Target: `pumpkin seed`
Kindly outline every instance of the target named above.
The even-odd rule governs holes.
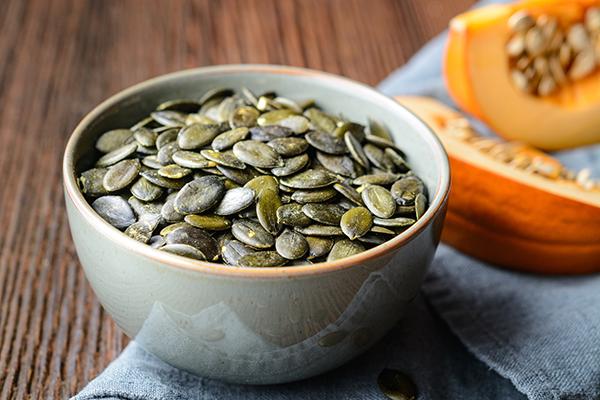
[[[336,196],[338,192],[334,189],[330,188],[322,188],[320,189],[297,190],[292,193],[291,199],[299,203],[305,204],[306,203],[319,203],[327,201]]]
[[[216,163],[216,164],[221,165],[232,168],[241,169],[245,169],[246,165],[241,161],[231,152],[220,152],[212,150],[201,150],[200,154],[205,158]]]
[[[124,229],[136,222],[136,216],[130,204],[120,196],[107,195],[98,198],[91,205],[95,212],[99,214],[106,222],[119,229]]]
[[[328,203],[308,203],[303,206],[302,210],[307,216],[313,220],[322,224],[339,226],[341,218],[344,214],[346,210],[340,206],[336,204]]]
[[[285,165],[283,160],[279,154],[269,146],[261,142],[253,140],[247,140],[236,143],[233,147],[233,152],[237,158],[245,163],[262,168],[269,168],[282,167]]]
[[[131,143],[122,146],[106,154],[99,158],[95,165],[98,169],[99,168],[110,166],[119,162],[120,161],[125,159],[134,153],[137,149],[137,143]]]
[[[174,207],[179,213],[186,214],[190,214],[201,213],[209,209],[222,199],[226,191],[224,184],[218,177],[212,176],[203,176],[188,183],[180,190],[175,199]]]
[[[341,228],[344,233],[350,240],[354,240],[366,234],[371,228],[373,222],[371,214],[367,208],[363,207],[356,207],[349,210],[344,213],[341,218],[340,223]]]
[[[363,175],[353,180],[352,183],[355,185],[362,185],[366,184],[377,185],[381,185],[385,186],[393,183],[399,179],[399,175],[394,173],[382,173],[380,174],[373,174]]]
[[[354,178],[357,177],[357,172],[353,162],[350,157],[342,155],[333,155],[324,153],[320,151],[316,151],[316,156],[319,162],[326,168],[333,173]]]
[[[185,179],[172,179],[166,178],[162,176],[155,170],[149,170],[140,172],[142,176],[152,183],[158,186],[169,189],[175,189],[177,190],[182,188],[187,182]]]
[[[243,220],[234,220],[232,226],[231,231],[235,238],[240,241],[253,248],[260,249],[264,249],[272,247],[275,242],[273,235],[266,230],[260,223],[250,220],[245,219]]]
[[[389,218],[393,216],[396,208],[396,202],[390,191],[379,185],[369,185],[362,191],[361,195],[364,202],[369,211],[378,217],[383,218]]]
[[[257,120],[260,115],[260,111],[254,107],[250,106],[246,106],[237,109],[232,113],[229,119],[229,123],[232,128],[239,128],[243,127],[246,128],[253,127],[257,124]]]
[[[207,230],[212,231],[218,231],[227,229],[231,227],[231,221],[224,217],[217,215],[199,215],[191,214],[185,216],[184,221],[193,226],[198,228]]]
[[[385,368],[379,375],[378,378],[377,383],[380,390],[388,399],[395,400],[413,400],[417,398],[418,394],[417,388],[411,379],[405,374],[397,370]]]
[[[373,117],[368,117],[369,135],[376,136],[382,138],[393,143],[393,139],[391,135],[388,130],[382,122],[377,119]]]
[[[150,114],[154,121],[164,126],[181,126],[185,125],[185,121],[188,114],[177,111],[171,110],[163,110],[161,111],[155,111]]]
[[[409,171],[410,167],[402,156],[393,149],[388,147],[384,151],[385,155],[392,161],[400,172],[404,173]]]
[[[168,222],[174,223],[183,221],[185,216],[177,211],[174,206],[175,196],[167,199],[162,207],[161,211],[161,215],[164,220]]]
[[[336,181],[335,177],[331,174],[325,171],[313,169],[309,169],[294,175],[281,178],[281,183],[286,186],[298,189],[314,189],[324,187],[330,185]]]
[[[180,148],[185,150],[196,149],[211,143],[216,136],[220,133],[219,125],[209,125],[193,124],[185,127],[178,133],[177,141]]]
[[[339,226],[323,225],[313,224],[305,227],[297,226],[294,227],[295,230],[304,235],[317,236],[331,236],[342,235],[344,234],[342,230]]]
[[[526,10],[520,10],[509,17],[508,22],[507,20],[508,26],[511,32],[521,32],[525,31],[531,27],[535,24],[535,22],[532,17],[528,14]]]
[[[165,237],[167,244],[186,244],[195,248],[204,254],[207,261],[216,261],[220,254],[220,249],[216,240],[209,234],[203,230],[192,226],[185,226],[176,229],[164,236]]]
[[[310,125],[310,121],[306,118],[302,116],[297,115],[293,115],[288,117],[277,122],[276,125],[286,128],[291,129],[294,134],[300,134],[304,133],[309,129]]]
[[[132,131],[128,129],[114,129],[104,133],[96,140],[95,145],[96,149],[103,153],[109,153],[120,148],[129,143],[133,135]]]
[[[274,251],[259,251],[254,253],[248,254],[241,257],[237,260],[239,266],[246,267],[276,267],[286,265],[287,259],[281,256],[278,252]]]
[[[388,159],[383,150],[376,146],[370,143],[369,143],[362,147],[366,156],[372,164],[381,169],[388,172],[394,172],[395,168],[393,162]]]
[[[317,149],[329,154],[345,154],[347,150],[344,140],[341,138],[332,136],[330,134],[317,131],[310,131],[305,134],[305,138],[309,144]]]
[[[298,172],[304,168],[309,162],[309,156],[306,154],[302,154],[297,156],[289,158],[283,159],[284,163],[282,167],[273,168],[271,171],[274,175],[279,176],[286,176],[294,174]]]
[[[309,247],[307,259],[311,260],[312,259],[326,255],[330,251],[333,246],[335,242],[332,238],[328,237],[314,236],[306,236],[305,238]]]
[[[141,162],[145,166],[152,169],[159,169],[163,167],[164,166],[158,159],[157,155],[151,155],[144,157]]]
[[[251,140],[262,142],[267,142],[279,138],[287,137],[292,135],[293,131],[290,129],[282,126],[274,125],[270,125],[268,126],[257,126],[250,128]]]
[[[102,196],[108,194],[108,192],[104,186],[103,181],[104,177],[109,170],[106,168],[92,168],[92,169],[82,172],[78,180],[79,185],[80,189],[84,194],[95,197]]]
[[[239,212],[253,203],[255,198],[255,193],[254,189],[245,187],[231,189],[226,191],[223,197],[217,205],[215,209],[215,215],[231,215]]]
[[[182,167],[176,164],[170,164],[159,169],[158,174],[164,177],[172,179],[180,179],[192,173],[192,169]]]
[[[352,133],[346,132],[344,135],[344,141],[349,152],[351,157],[361,165],[365,168],[369,168],[370,164],[368,159],[360,142]]]
[[[279,185],[277,181],[274,177],[266,175],[262,175],[252,179],[244,185],[244,187],[253,189],[257,197],[262,189],[269,189],[278,194],[279,189]]]
[[[169,129],[159,134],[156,141],[156,146],[159,150],[164,146],[169,143],[177,141],[177,137],[179,132],[179,128],[172,128],[174,129]]]
[[[282,120],[291,116],[298,115],[297,111],[287,108],[285,109],[276,110],[263,113],[256,121],[258,125],[262,126],[266,126],[273,125]]]
[[[302,113],[303,109],[298,103],[292,100],[282,97],[275,97],[273,100],[274,102],[282,107],[282,109],[289,109],[294,111],[298,114]]]
[[[173,164],[174,162],[173,158],[172,158],[174,154],[180,151],[181,149],[177,142],[173,141],[175,142],[170,142],[163,145],[158,152],[157,156],[158,160],[161,164],[166,165]]]
[[[199,250],[189,245],[185,244],[168,244],[161,247],[160,246],[160,250],[165,251],[170,253],[188,258],[204,261],[206,260],[205,255]]]
[[[195,169],[201,169],[213,167],[217,165],[214,161],[210,161],[198,153],[190,151],[176,151],[172,156],[172,160],[178,165],[186,168]]]
[[[284,138],[277,138],[270,141],[266,144],[274,149],[277,153],[283,157],[288,157],[295,156],[299,155],[303,153],[308,149],[309,145],[305,139],[292,137],[286,137]]]
[[[329,262],[352,256],[361,253],[365,251],[365,247],[361,244],[350,240],[345,239],[339,241],[334,244],[331,250],[328,255],[327,260]]]
[[[161,197],[163,193],[163,189],[159,186],[152,183],[142,176],[131,186],[131,194],[136,198],[142,201],[146,202],[150,202],[156,200]]]
[[[235,92],[232,89],[223,87],[213,88],[213,89],[209,90],[202,95],[198,101],[200,105],[203,105],[209,101],[214,99],[223,98],[230,96]]]
[[[401,217],[391,218],[379,218],[375,217],[372,222],[376,225],[387,227],[406,227],[410,226],[416,222],[414,219],[410,218]]]
[[[302,210],[303,205],[296,203],[291,203],[289,204],[283,205],[277,209],[276,213],[277,215],[277,220],[278,224],[292,226],[297,226],[304,227],[312,224],[313,222]]]
[[[322,133],[331,134],[338,127],[333,117],[313,107],[308,109],[304,111],[304,116],[309,119],[312,126],[318,131]]]
[[[231,147],[236,143],[245,139],[246,139],[250,132],[247,127],[240,127],[225,132],[220,134],[214,138],[210,146],[216,151],[224,150]]]
[[[307,253],[309,246],[304,236],[294,231],[286,230],[276,239],[275,246],[278,253],[283,257],[287,259],[293,260],[301,258]]]
[[[156,141],[158,137],[158,133],[155,132],[147,128],[142,127],[134,132],[133,136],[140,145],[148,147],[152,147],[156,145]]]
[[[192,226],[186,222],[181,221],[183,222],[178,222],[168,225],[165,227],[160,231],[160,235],[165,236],[179,228],[183,227],[187,227]]]
[[[149,241],[146,243],[151,247],[157,249],[158,249],[166,245],[166,241],[163,236],[159,235],[156,235],[151,237]]]
[[[421,193],[420,193],[416,195],[415,200],[415,211],[416,219],[419,220],[426,210],[427,204],[427,200],[425,196]]]
[[[349,185],[343,182],[333,184],[333,188],[340,193],[346,198],[355,204],[364,206],[364,202],[362,199],[361,194],[357,192],[357,190],[353,188]]]
[[[124,232],[128,236],[142,243],[147,243],[152,236],[153,230],[154,229],[150,222],[146,221],[138,221],[128,226]]]
[[[238,261],[241,257],[255,252],[256,251],[241,242],[237,240],[230,240],[222,246],[221,250],[222,258],[227,264],[236,266],[238,265]]]
[[[157,106],[156,111],[161,111],[168,110],[179,111],[185,113],[191,113],[196,112],[200,109],[200,104],[198,101],[191,99],[177,99],[173,100],[166,101]]]
[[[422,193],[424,194],[425,188],[424,183],[417,177],[413,175],[406,175],[392,185],[391,189],[391,193],[394,198],[399,205],[410,205],[414,203],[414,200],[417,194]]]
[[[146,214],[156,215],[160,215],[164,203],[160,202],[144,201],[132,196],[127,200],[133,209],[136,214],[141,217]]]
[[[256,204],[256,213],[260,223],[267,231],[275,235],[280,231],[281,227],[277,220],[277,209],[283,205],[278,195],[274,190],[268,189],[262,189],[258,194]]]

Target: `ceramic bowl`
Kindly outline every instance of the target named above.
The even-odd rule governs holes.
[[[171,365],[195,374],[232,383],[269,384],[299,380],[333,369],[363,353],[395,325],[418,292],[438,244],[445,214],[450,181],[448,159],[438,139],[424,123],[400,105],[369,87],[345,78],[317,71],[282,66],[234,65],[209,67],[176,72],[143,82],[117,94],[96,107],[75,129],[66,148],[64,159],[64,188],[70,228],[79,259],[91,286],[105,309],[120,328],[149,352]],[[255,92],[272,89],[282,96],[294,99],[314,98],[324,110],[349,116],[351,120],[365,124],[369,115],[383,121],[393,134],[395,141],[405,152],[412,168],[424,181],[428,189],[430,205],[425,215],[404,233],[381,245],[350,258],[312,265],[274,268],[239,268],[188,259],[151,248],[128,237],[98,216],[80,193],[76,181],[77,174],[90,167],[95,140],[108,129],[129,127],[146,116],[161,102],[179,98],[197,98],[210,89],[223,86],[239,89],[244,86]]]

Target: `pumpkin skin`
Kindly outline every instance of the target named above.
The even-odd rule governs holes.
[[[554,180],[512,168],[476,149],[472,145],[448,134],[447,121],[464,117],[456,111],[431,98],[406,96],[399,96],[394,99],[414,113],[433,129],[442,142],[449,156],[452,175],[452,182],[445,225],[442,234],[442,240],[465,253],[492,264],[512,269],[543,274],[582,274],[600,271],[600,190],[585,191],[572,182]]]
[[[451,20],[444,55],[442,69],[447,90],[461,109],[482,120],[501,136],[513,140],[522,140],[536,147],[547,150],[556,150],[600,142],[600,73],[598,69],[589,76],[562,86],[549,96],[539,97],[519,91],[510,81],[508,56],[504,49],[511,36],[507,24],[508,18],[517,11],[525,9],[535,18],[542,14],[547,14],[558,18],[558,24],[564,28],[583,20],[584,11],[591,6],[600,6],[600,0],[527,0],[509,4],[497,4],[479,8],[460,15]]]

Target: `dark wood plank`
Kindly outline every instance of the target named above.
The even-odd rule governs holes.
[[[215,64],[246,63],[284,64],[316,69],[343,75],[373,86],[407,60],[428,40],[445,28],[450,18],[473,4],[474,0],[186,0],[172,2],[158,1],[4,0],[0,2],[0,168],[3,174],[0,188],[0,399],[63,399],[74,395],[116,358],[128,341],[103,310],[91,290],[79,265],[70,235],[64,207],[61,164],[64,147],[72,129],[95,105],[128,86],[158,75],[182,69]]]

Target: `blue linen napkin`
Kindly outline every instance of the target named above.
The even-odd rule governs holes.
[[[357,359],[331,372],[303,381],[280,385],[260,386],[231,385],[191,375],[171,367],[146,352],[135,342],[131,342],[119,357],[97,378],[73,399],[329,399],[385,399],[377,387],[377,377],[383,368],[394,368],[407,373],[418,386],[420,400],[451,399],[600,399],[600,274],[575,277],[549,277],[503,270],[467,256],[441,243],[420,295],[415,299],[402,319],[383,340]],[[432,96],[452,105],[442,83],[440,65],[445,33],[426,44],[407,64],[390,75],[377,88],[386,94],[411,94]],[[574,169],[589,167],[595,177],[600,177],[600,145],[584,147],[555,154],[564,164]],[[472,121],[482,133],[494,135],[481,124]]]

